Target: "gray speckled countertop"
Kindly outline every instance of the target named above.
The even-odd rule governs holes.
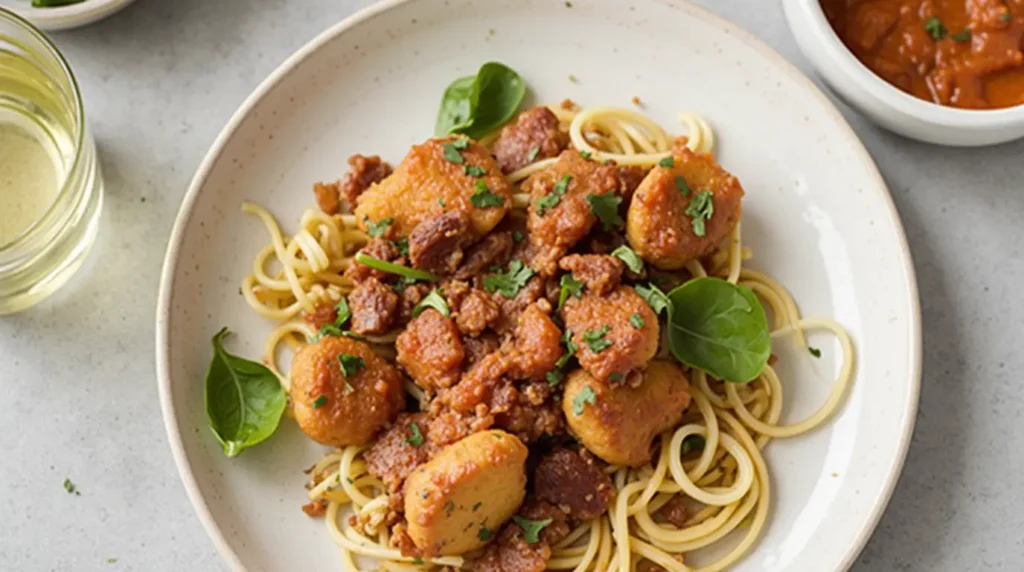
[[[141,0],[119,15],[85,29],[54,35],[78,74],[106,175],[107,193],[100,237],[83,270],[56,296],[29,312],[0,319],[0,570],[120,570],[165,571],[225,569],[185,497],[165,439],[156,389],[153,346],[158,275],[172,221],[195,167],[236,106],[277,64],[321,30],[370,2],[365,0]],[[924,381],[916,432],[903,475],[885,517],[853,570],[860,572],[900,570],[1023,570],[1024,559],[1024,459],[1016,433],[1024,427],[1024,402],[1016,376],[1024,369],[1019,332],[1024,316],[1018,290],[1024,279],[1024,141],[982,150],[946,149],[912,142],[879,130],[840,105],[875,158],[889,184],[907,230],[919,277],[925,337]],[[704,0],[705,4],[762,38],[806,71],[810,66],[799,54],[775,2]],[[67,475],[79,486],[81,496],[67,495],[61,484]]]

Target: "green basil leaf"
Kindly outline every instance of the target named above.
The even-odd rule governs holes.
[[[440,110],[435,127],[435,136],[440,137],[444,136],[471,125],[474,111],[472,100],[473,88],[477,76],[466,76],[456,80],[449,85],[443,96]]]
[[[245,449],[258,444],[270,437],[277,428],[286,406],[286,395],[276,375],[264,365],[231,354],[224,350],[221,341],[231,332],[224,328],[212,338],[214,353],[206,378],[205,389],[205,403],[209,425],[229,458],[236,456]]]
[[[463,133],[474,139],[478,139],[505,123],[517,112],[525,94],[526,88],[525,83],[515,71],[498,62],[487,62],[480,67],[476,75],[457,79],[445,91],[435,130],[437,136],[455,133]]]
[[[749,288],[738,286],[717,278],[696,278],[674,289],[668,294],[669,306],[669,343],[671,351],[680,362],[729,382],[746,383],[758,377],[766,365],[771,353],[771,342],[764,309]]]

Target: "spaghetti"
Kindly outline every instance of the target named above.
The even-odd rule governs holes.
[[[825,403],[807,419],[791,424],[780,424],[784,394],[781,382],[771,364],[749,385],[722,383],[695,369],[690,372],[692,404],[677,427],[660,435],[660,448],[651,465],[638,468],[612,465],[605,468],[618,493],[605,516],[581,523],[553,547],[547,566],[551,570],[631,572],[644,561],[672,572],[725,570],[749,551],[763,531],[769,508],[772,481],[762,451],[771,439],[799,436],[823,424],[836,410],[852,379],[854,351],[846,330],[830,319],[802,319],[790,294],[769,275],[742,266],[753,254],[742,244],[739,224],[719,249],[706,259],[690,261],[685,270],[692,276],[716,276],[750,288],[770,311],[773,322],[772,340],[791,337],[797,346],[807,349],[807,330],[822,330],[837,337],[842,353],[842,366]],[[295,235],[286,237],[269,211],[247,202],[242,210],[262,220],[271,242],[256,255],[251,273],[242,280],[242,292],[248,305],[261,316],[279,322],[265,343],[264,360],[288,388],[288,377],[276,359],[284,345],[295,352],[317,334],[299,315],[314,312],[318,304],[334,305],[355,286],[340,273],[353,263],[353,254],[369,240],[351,215],[327,215],[313,208],[304,212]],[[309,500],[327,502],[326,523],[348,569],[358,570],[356,556],[373,560],[381,571],[435,570],[441,567],[460,568],[478,555],[449,556],[423,560],[405,556],[390,546],[389,530],[383,524],[389,508],[386,486],[369,472],[361,456],[366,447],[350,446],[327,454],[310,470]],[[552,107],[574,147],[598,160],[649,168],[669,155],[673,140],[657,123],[634,111],[605,106],[574,110]],[[707,122],[695,113],[680,114],[690,150],[711,153],[715,137]],[[689,552],[722,542],[727,537],[739,537],[719,560],[698,566],[690,562]],[[686,522],[681,527],[658,521],[657,512],[671,502],[683,502],[689,510]],[[507,176],[516,184],[557,161],[552,158],[537,161]],[[394,333],[368,339],[382,355],[393,356]],[[405,388],[419,402],[425,404],[423,391],[408,381]],[[523,208],[529,204],[528,194],[515,194],[512,208]]]

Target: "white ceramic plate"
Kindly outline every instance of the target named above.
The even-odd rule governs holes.
[[[639,95],[651,116],[680,133],[674,114],[683,109],[698,110],[712,123],[719,138],[718,157],[746,186],[744,240],[756,250],[752,266],[769,271],[791,289],[806,315],[831,315],[851,331],[859,352],[856,379],[839,413],[825,428],[801,438],[771,442],[767,452],[774,486],[768,531],[736,571],[821,571],[846,570],[868,538],[896,482],[910,438],[918,396],[920,365],[919,308],[910,256],[898,216],[874,164],[838,112],[804,76],[747,33],[701,9],[670,1],[573,0],[571,8],[559,1],[394,0],[377,5],[333,27],[287,60],[242,106],[219,137],[197,173],[174,227],[163,273],[157,319],[157,346],[160,390],[169,439],[190,499],[218,548],[234,568],[256,570],[339,570],[338,554],[321,521],[308,519],[298,508],[305,502],[303,470],[321,456],[323,449],[307,440],[289,420],[268,443],[227,460],[208,428],[203,407],[203,379],[210,357],[209,338],[224,325],[238,332],[228,347],[250,357],[259,356],[272,325],[251,313],[237,288],[267,238],[261,224],[238,211],[244,199],[267,205],[289,229],[312,201],[311,182],[338,177],[351,153],[379,154],[396,163],[411,145],[430,136],[442,92],[450,80],[473,72],[485,60],[499,60],[518,70],[528,82],[535,100],[628,106]],[[816,338],[826,354],[822,360],[783,359],[803,366],[784,369],[787,401],[784,420],[806,416],[823,401],[836,368],[834,343]]]
[[[111,15],[130,4],[135,0],[86,0],[80,3],[57,7],[37,8],[32,6],[32,0],[0,0],[0,6],[11,9],[31,22],[39,28],[45,31],[51,31],[75,28],[89,24]]]

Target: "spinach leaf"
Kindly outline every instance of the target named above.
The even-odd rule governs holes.
[[[442,136],[453,133],[463,133],[476,140],[508,121],[518,110],[526,91],[525,83],[515,71],[498,62],[487,62],[480,67],[476,75],[456,79],[445,91],[435,128],[435,136]]]
[[[730,382],[746,383],[756,378],[767,364],[771,350],[771,345],[765,311],[750,289],[716,278],[696,278],[674,289],[668,294],[669,306],[669,343],[671,351],[680,362]]]
[[[245,449],[258,444],[270,437],[275,432],[286,405],[286,395],[276,375],[264,365],[230,354],[222,346],[222,341],[231,332],[224,327],[212,339],[214,354],[207,374],[205,388],[205,403],[209,424],[228,458],[236,456]]]

